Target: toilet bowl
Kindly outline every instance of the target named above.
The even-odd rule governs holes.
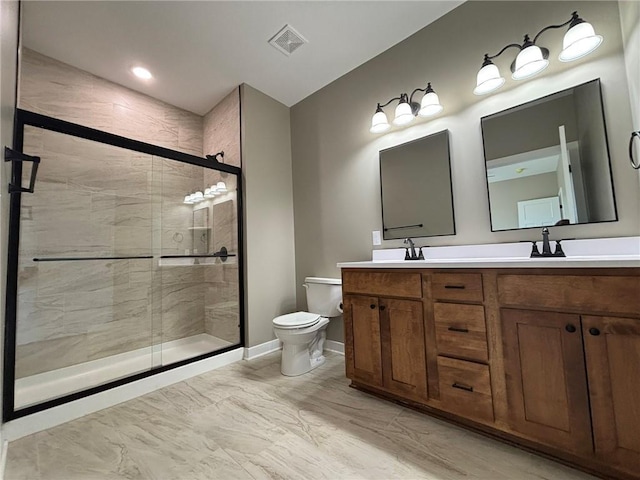
[[[301,375],[323,364],[325,360],[323,352],[326,335],[326,328],[331,318],[341,315],[342,311],[341,304],[342,296],[340,279],[316,277],[307,277],[304,284],[307,294],[307,301],[309,312],[296,312],[276,317],[273,321],[274,334],[282,343],[282,350],[281,371],[284,376],[296,376]]]

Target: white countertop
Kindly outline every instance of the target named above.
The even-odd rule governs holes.
[[[373,250],[372,261],[344,262],[336,264],[340,268],[601,268],[622,267],[627,268],[640,267],[640,237],[623,237],[621,238],[570,240],[562,241],[562,247],[567,257],[554,257],[530,258],[531,244],[526,242],[499,244],[453,246],[445,247],[423,247],[424,261],[404,261],[405,248]],[[553,252],[556,242],[551,242]],[[541,251],[540,241],[537,245]]]

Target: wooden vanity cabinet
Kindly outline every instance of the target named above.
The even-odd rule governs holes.
[[[624,471],[640,476],[640,319],[590,316],[582,316],[582,324],[593,428],[596,455],[606,463]]]
[[[547,445],[552,445],[573,453],[582,454],[593,451],[586,373],[584,363],[580,317],[574,314],[507,309],[502,309],[501,314],[503,329],[504,360],[510,421],[511,427],[516,431]]]
[[[372,282],[374,292],[388,291],[398,296],[417,297],[418,300],[377,296],[369,296],[345,293],[344,298],[345,349],[347,376],[355,381],[378,387],[397,395],[414,400],[424,402],[427,398],[427,382],[423,310],[420,275],[399,273],[391,275],[383,273],[376,275],[377,272],[358,272],[352,275],[343,276],[343,292],[357,291],[368,281]]]
[[[581,468],[613,478],[640,480],[640,268],[566,269],[542,268],[518,269],[477,269],[342,270],[345,307],[345,348],[347,375],[356,387],[407,402],[413,406],[550,455]]]

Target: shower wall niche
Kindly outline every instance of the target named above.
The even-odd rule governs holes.
[[[7,300],[7,342],[13,346],[5,350],[5,420],[22,416],[90,393],[243,345],[240,168],[201,158],[25,111],[19,110],[15,148],[41,158],[34,193],[12,193]],[[198,191],[210,194],[196,203],[186,202],[186,196]]]

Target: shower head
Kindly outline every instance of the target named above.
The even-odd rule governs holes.
[[[218,160],[218,157],[220,157],[220,159],[224,158],[224,151],[221,151],[212,155],[206,155],[206,158],[209,160],[219,163],[224,163],[220,161],[222,160]]]

